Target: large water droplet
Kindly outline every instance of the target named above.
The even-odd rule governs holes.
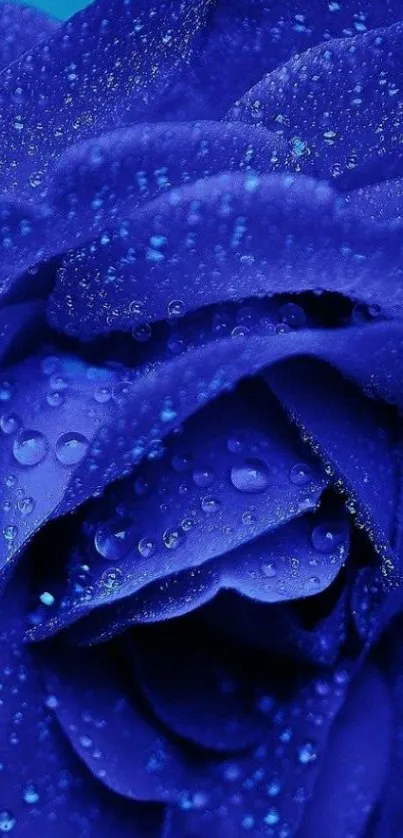
[[[2,810],[0,813],[0,833],[6,833],[10,832],[15,826],[17,822],[15,817],[8,811]]]
[[[304,326],[306,322],[306,316],[302,307],[292,302],[288,302],[281,306],[278,312],[279,321],[287,325],[292,328],[300,328]]]
[[[301,764],[306,765],[310,764],[316,761],[318,757],[318,749],[316,744],[311,741],[307,741],[300,746],[297,750],[297,754],[298,760]]]
[[[221,506],[220,501],[216,498],[208,496],[202,499],[201,506],[204,513],[211,514],[218,512]]]
[[[118,568],[114,568],[103,572],[100,579],[101,583],[104,588],[108,593],[118,589],[121,585],[123,581],[123,575],[122,571]]]
[[[185,314],[186,308],[185,303],[181,300],[172,300],[168,305],[168,317],[173,318],[181,317]]]
[[[60,436],[56,443],[55,450],[56,457],[62,465],[71,466],[80,462],[84,457],[88,449],[89,443],[88,439],[80,433],[76,432],[69,432]]]
[[[19,464],[25,466],[34,466],[40,463],[47,455],[49,448],[48,442],[45,437],[41,432],[33,430],[24,430],[16,437],[13,443],[13,455]]]
[[[30,805],[35,805],[39,800],[39,795],[35,787],[32,783],[28,783],[25,787],[23,791],[23,798],[26,803]]]
[[[12,434],[16,432],[19,428],[21,424],[20,418],[14,413],[3,414],[0,420],[0,427],[4,434]]]
[[[319,552],[326,553],[334,551],[344,541],[346,533],[344,528],[333,522],[328,522],[319,524],[313,529],[311,539],[313,547]]]
[[[145,558],[149,558],[154,554],[156,547],[155,543],[148,537],[143,537],[138,543],[138,550],[140,554]]]
[[[18,529],[16,525],[9,524],[4,527],[3,531],[4,537],[7,542],[11,544],[15,539],[16,538],[18,533]]]
[[[232,467],[230,474],[231,483],[239,491],[247,493],[260,493],[266,490],[269,484],[269,479],[270,473],[268,467],[262,460],[255,458],[250,458]]]
[[[168,549],[173,550],[179,547],[184,541],[186,537],[184,532],[179,528],[170,528],[165,531],[163,535],[163,540],[165,545]]]
[[[103,558],[109,561],[114,561],[119,560],[129,552],[131,545],[131,540],[129,537],[132,521],[124,519],[119,520],[100,525],[96,531],[94,539],[94,544],[97,551]]]
[[[291,468],[290,475],[290,479],[293,484],[299,486],[303,486],[307,484],[312,481],[312,470],[310,466],[304,463],[297,463]]]
[[[200,488],[205,488],[211,485],[214,481],[214,474],[212,470],[205,468],[207,469],[195,469],[193,472],[193,480],[196,486]]]
[[[35,501],[31,496],[26,496],[19,499],[17,505],[19,512],[23,515],[29,515],[34,510],[35,506]]]

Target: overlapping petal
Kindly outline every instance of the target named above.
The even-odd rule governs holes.
[[[292,58],[288,63],[269,74],[250,90],[228,113],[232,121],[238,119],[276,131],[296,146],[301,158],[313,156],[318,176],[335,181],[341,189],[347,189],[402,175],[403,159],[399,137],[401,133],[401,94],[402,68],[401,51],[403,32],[403,23],[396,24],[360,34],[353,38],[331,40]]]
[[[1,640],[1,694],[2,698],[0,732],[1,737],[0,808],[0,830],[22,838],[30,838],[37,829],[44,838],[53,838],[56,831],[63,838],[94,838],[100,834],[105,838],[114,838],[117,834],[123,838],[155,838],[159,835],[160,811],[158,807],[134,806],[114,796],[100,786],[78,760],[61,732],[54,715],[54,697],[46,694],[43,688],[37,661],[22,643],[24,612],[28,604],[23,578],[21,574],[2,597],[0,636]]]
[[[47,40],[56,31],[58,24],[56,20],[32,7],[2,1],[0,5],[0,31],[1,35],[0,46],[0,68],[3,69],[19,58],[23,53],[37,44]]]
[[[86,339],[118,330],[129,331],[139,324],[180,317],[187,312],[216,303],[254,297],[271,297],[275,294],[331,291],[371,305],[379,305],[387,309],[401,304],[401,232],[392,225],[388,228],[368,223],[345,212],[335,192],[328,186],[302,176],[273,175],[260,178],[250,173],[245,175],[227,174],[202,180],[181,189],[169,191],[119,229],[106,231],[97,239],[71,253],[64,259],[55,290],[50,299],[49,315],[51,324],[59,330]]]

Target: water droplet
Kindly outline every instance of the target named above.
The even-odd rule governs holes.
[[[11,525],[6,525],[3,530],[4,537],[5,539],[8,543],[12,543],[15,539],[18,533],[18,529],[17,526],[13,525],[9,524]]]
[[[47,455],[49,448],[47,440],[41,432],[33,430],[23,430],[13,442],[13,454],[16,460],[20,465],[27,466],[34,466],[40,463]]]
[[[172,457],[171,462],[173,468],[175,472],[179,473],[183,473],[189,471],[192,467],[192,459],[191,455],[186,454],[180,455],[177,454]]]
[[[3,414],[0,420],[0,426],[3,433],[8,434],[12,434],[16,432],[19,428],[21,424],[20,418],[15,413]]]
[[[39,795],[35,787],[32,783],[28,783],[25,787],[23,791],[23,798],[26,803],[30,805],[35,805],[40,800]]]
[[[69,432],[60,436],[56,443],[55,450],[56,457],[62,465],[69,466],[79,463],[85,455],[88,449],[89,441],[85,436],[77,432]]]
[[[166,404],[162,410],[161,411],[160,415],[161,421],[166,422],[170,422],[174,420],[176,418],[177,414],[176,412],[170,404]]]
[[[270,473],[268,467],[262,460],[256,458],[252,458],[246,460],[242,463],[236,465],[231,468],[230,477],[232,485],[239,491],[247,493],[260,493],[265,491],[269,484],[269,479]]]
[[[185,303],[181,300],[172,300],[168,305],[168,317],[173,318],[181,317],[185,314],[186,308]]]
[[[2,810],[0,813],[0,833],[6,833],[10,832],[15,826],[17,822],[16,818],[8,811]]]
[[[101,585],[105,588],[108,593],[113,591],[119,588],[123,581],[123,575],[122,571],[118,568],[114,568],[104,572],[100,579]]]
[[[146,342],[151,339],[152,334],[152,330],[150,324],[145,323],[137,326],[133,328],[132,332],[132,336],[137,342],[142,343]]]
[[[297,751],[298,760],[301,764],[306,765],[310,764],[316,761],[318,757],[318,749],[316,744],[311,741],[307,741],[300,746]]]
[[[195,469],[193,472],[193,480],[196,486],[200,488],[205,488],[211,485],[214,481],[214,474],[212,470],[208,469]]]
[[[177,548],[184,542],[185,538],[185,533],[180,529],[170,528],[165,531],[163,535],[163,541],[165,545],[168,549],[173,550]]]
[[[213,514],[218,512],[221,506],[220,501],[216,498],[208,496],[203,498],[201,503],[202,511],[208,514]]]
[[[151,539],[147,537],[143,537],[138,544],[138,551],[144,558],[148,558],[154,554],[156,547],[155,543]]]
[[[291,328],[300,328],[304,326],[306,322],[306,316],[302,307],[293,303],[289,302],[280,307],[278,314],[279,321],[287,325]]]
[[[58,707],[59,703],[57,697],[54,695],[50,695],[46,697],[45,702],[45,706],[49,709],[55,709]]]
[[[278,810],[274,808],[271,808],[267,813],[264,818],[264,822],[268,825],[273,826],[279,823],[280,817]]]
[[[129,539],[130,529],[132,526],[132,521],[127,519],[120,519],[115,521],[100,525],[96,531],[94,539],[94,544],[97,551],[103,558],[109,561],[115,561],[119,560],[127,554],[131,546],[131,540]]]
[[[94,399],[100,404],[104,404],[111,400],[112,392],[110,388],[106,386],[102,386],[97,388],[94,394]]]
[[[10,382],[6,381],[2,381],[1,383],[0,381],[0,401],[7,401],[11,398],[12,392],[12,390]]]
[[[82,747],[86,749],[87,749],[91,748],[93,743],[91,738],[88,735],[84,734],[79,737],[79,742]]]
[[[54,407],[60,407],[64,403],[65,399],[64,395],[58,391],[52,391],[46,394],[46,400],[49,406]]]
[[[290,479],[293,484],[299,486],[303,486],[312,481],[313,472],[310,466],[304,463],[297,463],[290,469]]]
[[[55,602],[55,598],[50,592],[46,591],[39,596],[39,598],[42,604],[48,607],[52,606]]]
[[[262,564],[261,568],[263,573],[266,577],[271,578],[275,577],[277,573],[276,565],[272,562],[267,562]]]
[[[31,497],[27,496],[19,499],[17,506],[21,514],[25,515],[29,515],[34,510],[35,506],[35,500]]]
[[[312,544],[313,546],[318,552],[327,553],[334,551],[344,540],[346,536],[346,532],[344,528],[332,522],[318,524],[313,530],[311,538]]]

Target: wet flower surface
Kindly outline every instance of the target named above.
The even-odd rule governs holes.
[[[65,23],[11,3],[0,4],[0,591],[0,832],[23,838],[222,838],[400,838],[403,834],[400,780],[403,771],[402,618],[402,532],[403,284],[402,237],[403,15],[399,0],[358,4],[356,0],[165,0],[97,0]]]

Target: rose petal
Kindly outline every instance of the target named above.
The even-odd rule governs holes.
[[[17,287],[29,294],[31,290],[29,277],[21,278],[21,273],[40,260],[48,260],[82,244],[88,245],[94,237],[114,228],[119,235],[128,236],[127,219],[151,200],[200,177],[214,176],[223,171],[250,171],[261,174],[295,168],[286,145],[279,137],[264,130],[256,130],[251,141],[250,128],[239,123],[234,125],[210,122],[141,124],[109,133],[72,146],[64,153],[49,173],[49,187],[41,192],[36,203],[36,212],[24,205],[5,202],[3,211],[6,222],[0,243],[7,252],[7,262],[3,265],[0,288],[8,299]]]
[[[388,774],[383,788],[383,792],[368,832],[368,838],[395,838],[403,827],[403,812],[401,788],[401,780],[403,761],[403,742],[402,733],[403,719],[402,715],[403,697],[402,668],[403,664],[402,648],[402,621],[400,616],[385,634],[379,650],[379,662],[386,680],[389,691],[389,697],[392,707],[392,744]]]
[[[193,753],[170,739],[160,725],[143,710],[122,679],[117,660],[94,651],[69,654],[69,650],[64,648],[59,661],[54,657],[46,667],[45,678],[49,696],[53,696],[54,712],[74,750],[96,778],[106,787],[136,801],[181,801],[189,792],[211,785],[208,770],[208,761],[202,752]]]
[[[221,0],[212,9],[201,48],[195,52],[187,75],[169,91],[160,106],[160,112],[168,116],[172,115],[179,119],[222,115],[236,97],[240,96],[264,75],[290,58],[330,38],[351,36],[368,29],[390,24],[401,18],[401,7],[398,0],[393,0],[381,5],[377,3],[358,9],[354,0],[345,0],[341,3],[324,2],[320,0],[310,0],[309,6],[302,0],[290,0],[285,4],[279,1],[267,3],[262,0]]]
[[[357,515],[359,524],[364,527],[383,559],[384,576],[390,578],[397,569],[393,566],[392,536],[398,501],[396,445],[394,434],[397,430],[394,419],[372,406],[353,388],[327,367],[311,360],[301,360],[278,366],[264,374],[268,383],[299,427],[314,450],[319,453],[332,477],[332,482],[348,495],[348,507],[353,515]]]
[[[303,838],[310,838],[313,834],[319,838],[345,838],[346,834],[358,838],[364,834],[370,815],[378,801],[387,780],[393,743],[392,736],[393,727],[391,702],[386,683],[376,668],[368,665],[354,683],[347,700],[332,729],[324,762],[312,799],[308,806],[299,835]]]
[[[28,633],[28,639],[36,641],[46,638],[97,610],[93,617],[83,622],[90,630],[91,643],[105,641],[138,621],[150,622],[174,618],[193,610],[212,598],[222,589],[232,589],[255,601],[270,602],[286,601],[314,595],[330,586],[347,559],[349,547],[349,521],[338,509],[331,514],[321,510],[314,516],[306,516],[293,523],[230,552],[225,551],[225,524],[217,538],[221,543],[222,555],[215,559],[207,558],[212,548],[207,535],[206,544],[201,539],[196,556],[191,554],[191,549],[178,559],[185,569],[168,573],[159,553],[148,559],[150,569],[132,552],[114,561],[112,567],[104,564],[92,571],[93,562],[90,555],[79,553],[77,567],[71,570],[68,591],[60,596],[60,604],[47,619],[42,618]],[[189,559],[196,563],[188,568]]]
[[[401,221],[403,214],[403,180],[396,177],[396,179],[363,187],[355,190],[349,193],[345,196],[347,210],[352,213],[355,217],[359,216],[363,218],[379,221],[387,221],[393,218],[396,223]]]
[[[100,838],[113,838],[117,835],[127,838],[150,838],[159,835],[160,812],[158,807],[131,805],[113,795],[85,770],[66,742],[54,717],[54,696],[45,696],[36,660],[22,643],[21,632],[26,604],[24,594],[24,579],[20,576],[2,597],[0,636],[2,683],[2,707],[0,728],[1,756],[0,788],[1,810],[0,820],[2,832],[9,831],[20,838],[31,838],[36,831],[44,838],[54,838],[55,832],[62,838]]]
[[[135,6],[116,0],[98,0],[61,26],[45,45],[37,46],[15,63],[2,75],[0,80],[1,124],[8,127],[1,133],[2,161],[0,189],[10,194],[16,191],[35,201],[43,188],[49,163],[76,142],[146,117],[150,119],[161,97],[188,60],[199,34],[203,30],[211,0],[198,0],[184,7],[176,0],[172,0],[157,9],[144,0]],[[18,117],[22,117],[22,128],[11,130]],[[35,156],[28,153],[35,146]]]
[[[16,60],[25,52],[36,44],[47,39],[56,31],[58,23],[55,19],[31,7],[2,2],[0,6],[0,68],[6,67]]]
[[[21,355],[25,348],[30,346],[33,338],[43,332],[44,322],[44,304],[40,301],[33,301],[8,306],[0,309],[0,359],[3,369],[12,359],[15,354]],[[7,398],[2,398],[2,408],[7,409]],[[7,394],[3,392],[3,397]]]
[[[403,23],[358,35],[353,39],[337,39],[328,41],[301,55],[294,57],[284,66],[272,72],[250,90],[229,112],[229,119],[233,121],[237,119],[276,130],[295,145],[301,157],[313,155],[318,176],[336,180],[340,188],[347,189],[400,175],[403,171],[403,157],[399,140],[401,129],[400,115],[402,68],[401,52]]]
[[[16,509],[3,509],[4,525],[20,526],[20,531],[8,530],[5,539],[5,558],[14,556],[17,549],[50,514],[55,517],[75,508],[93,494],[102,492],[105,486],[128,473],[139,459],[153,454],[165,436],[204,404],[235,385],[244,376],[256,373],[261,369],[287,357],[309,354],[324,358],[372,393],[398,405],[402,400],[401,384],[403,361],[402,327],[397,323],[381,323],[375,325],[344,330],[291,332],[267,338],[240,338],[217,341],[197,350],[191,350],[173,361],[157,365],[144,376],[125,371],[91,368],[87,378],[87,367],[76,359],[62,358],[61,363],[67,364],[73,383],[76,374],[85,384],[86,397],[80,396],[85,435],[92,443],[89,454],[73,467],[57,466],[52,454],[44,459],[41,468],[51,475],[52,497],[47,493],[36,499],[39,472],[37,467],[19,466],[12,451],[13,443],[9,435],[3,435],[4,455],[13,475],[17,471],[25,497],[33,496],[38,505],[34,524],[21,524]],[[68,398],[59,415],[46,401],[48,386],[41,368],[41,357],[7,371],[7,376],[15,382],[16,400],[9,399],[10,410],[20,416],[26,429],[35,421],[33,428],[56,442],[57,434],[81,430],[71,427],[73,419],[68,409],[75,403]],[[66,425],[56,417],[49,426],[49,415],[66,417]],[[39,413],[31,413],[37,403],[43,406]],[[94,411],[86,412],[87,396]],[[113,399],[108,401],[111,384],[113,388]],[[100,387],[101,391],[98,401],[93,397]],[[370,369],[367,362],[369,350],[372,360]],[[46,479],[41,479],[41,485],[46,485]]]
[[[119,378],[114,370],[94,367],[76,358],[65,355],[42,355],[26,359],[2,374],[2,402],[0,441],[4,501],[0,516],[2,527],[1,553],[3,573],[6,579],[11,565],[22,548],[44,522],[55,515],[63,501],[67,486],[73,481],[75,472],[82,459],[89,456],[89,448],[104,422],[108,422],[113,411],[103,393],[109,394]],[[23,330],[27,318],[37,311],[37,305],[24,304],[12,307],[13,323]],[[6,315],[10,309],[3,309]]]
[[[218,838],[225,834],[235,838],[244,838],[245,834],[266,834],[269,827],[296,835],[307,802],[313,791],[322,762],[326,757],[327,740],[331,726],[345,698],[348,679],[347,671],[339,669],[335,673],[313,680],[275,715],[274,723],[266,739],[254,753],[243,760],[233,759],[216,772],[215,795],[193,806],[191,801],[185,812],[176,807],[169,808],[164,838],[175,838],[183,833],[190,838]]]
[[[177,622],[160,630],[156,628],[151,634],[149,629],[139,636],[135,631],[126,644],[127,653],[136,681],[140,682],[142,691],[157,717],[174,733],[202,747],[215,751],[238,751],[261,741],[266,732],[268,721],[258,702],[267,685],[263,659],[252,662],[250,653],[242,654],[236,647],[232,649],[213,635],[206,635],[202,627],[190,626],[191,636],[184,632],[184,625]]]
[[[247,297],[269,297],[275,294],[332,291],[369,304],[378,304],[383,308],[401,304],[403,297],[401,282],[401,231],[367,223],[345,212],[334,192],[324,184],[301,176],[273,175],[259,178],[254,175],[226,174],[197,182],[161,196],[120,229],[107,231],[98,239],[66,255],[48,306],[51,326],[72,335],[87,339],[116,330],[131,331],[135,325],[182,317],[186,313],[218,302],[239,301]]]
[[[301,459],[298,441],[285,425],[282,413],[275,409],[259,387],[245,393],[216,400],[204,411],[199,412],[170,443],[163,459],[158,459],[114,489],[104,503],[97,502],[93,515],[86,515],[84,539],[71,556],[68,584],[48,625],[37,627],[36,637],[76,620],[94,608],[132,595],[151,582],[162,579],[182,570],[190,570],[220,555],[220,575],[224,586],[239,587],[248,595],[261,587],[260,596],[276,599],[298,594],[288,564],[284,561],[284,592],[261,570],[267,545],[259,546],[240,556],[239,580],[234,573],[232,558],[225,558],[228,552],[318,506],[326,479],[315,461]],[[309,539],[313,524],[309,522],[300,530],[292,531],[269,547],[271,554],[300,548],[307,593],[312,575],[308,566],[315,552]],[[348,531],[341,530],[332,567],[329,554],[318,573],[321,577],[313,587],[315,592],[332,579],[345,555],[348,543]],[[88,567],[85,583],[77,589],[77,573],[82,580],[82,564]],[[302,479],[295,477],[295,466],[304,472]],[[163,451],[156,449],[152,457],[160,457]],[[252,582],[257,566],[260,578]],[[252,579],[247,578],[249,564]]]

